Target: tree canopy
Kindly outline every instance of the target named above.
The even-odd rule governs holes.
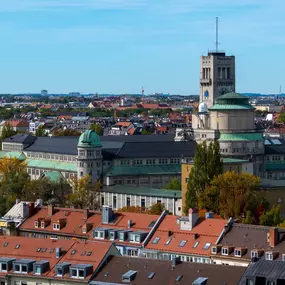
[[[44,130],[43,125],[39,125],[37,129],[36,128],[36,133],[34,134],[38,137],[41,137],[46,135],[46,131]]]
[[[216,141],[212,142],[208,145],[204,142],[198,145],[196,151],[194,159],[194,163],[189,175],[189,179],[187,187],[188,189],[186,195],[184,212],[187,214],[189,209],[197,206],[197,198],[210,184],[213,178],[223,172],[223,164],[222,159],[220,154],[220,150],[219,143]]]
[[[181,190],[181,185],[180,181],[176,178],[174,178],[166,185],[165,189],[172,190]]]
[[[6,123],[5,124],[2,129],[1,138],[2,141],[16,134],[17,133],[8,122]]]
[[[104,131],[101,125],[97,123],[95,124],[96,123],[91,123],[90,126],[90,130],[92,130],[96,132],[99,136],[102,136]]]
[[[276,122],[279,123],[285,123],[285,112],[284,112],[280,113],[280,114],[277,119]]]

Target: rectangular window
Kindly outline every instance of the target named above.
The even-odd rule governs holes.
[[[116,209],[117,207],[117,197],[115,196],[113,196],[113,208]]]
[[[77,270],[73,269],[71,271],[71,277],[77,277]]]
[[[142,210],[144,210],[146,205],[145,204],[145,200],[143,197],[141,200],[141,206]]]
[[[130,201],[130,197],[127,197],[126,200],[126,206],[129,207],[130,207],[130,203],[131,205]]]
[[[222,255],[228,255],[228,248],[222,248]]]
[[[35,266],[35,272],[34,273],[38,275],[42,274],[41,273],[41,267],[39,266]]]

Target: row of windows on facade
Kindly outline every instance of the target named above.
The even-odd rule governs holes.
[[[271,161],[270,160],[274,161],[278,161],[285,160],[285,156],[281,156],[277,155],[279,156],[271,155],[273,156],[268,156],[266,157],[267,161]]]
[[[79,162],[79,166],[82,167],[93,167],[95,164],[95,163],[91,162]],[[99,161],[97,161],[96,164],[96,167],[100,168],[101,166],[101,162]]]
[[[87,157],[85,156],[89,157],[93,157],[96,153],[96,155],[97,158],[101,158],[101,151],[99,150],[96,151],[92,150],[79,150],[79,151],[78,155],[80,156]]]
[[[256,148],[234,148],[232,149],[232,153],[250,153],[248,152],[254,153],[256,152]],[[227,149],[220,149],[221,153],[226,153],[231,152],[231,150]]]
[[[27,274],[31,272],[35,275],[41,275],[50,269],[48,261],[42,261],[38,262],[31,260],[23,260],[23,262],[17,261],[14,258],[9,261],[1,262],[0,265],[0,272],[7,272],[11,270],[15,273],[23,274]],[[93,266],[87,264],[83,266],[86,268],[76,268],[76,265],[71,267],[69,266],[72,264],[68,264],[68,267],[65,263],[65,266],[57,265],[55,269],[55,276],[59,277],[63,277],[69,270],[70,277],[75,278],[84,279],[90,271],[92,271]],[[19,283],[23,285],[23,281],[15,281]],[[83,265],[77,265],[80,267]]]
[[[244,253],[245,254],[247,250],[244,248],[235,248],[235,249],[228,247],[222,247],[221,250],[221,254],[225,256],[227,256],[233,252],[235,257],[242,257]],[[277,252],[267,251],[269,252],[265,252],[265,259],[268,260],[272,260],[278,256],[278,254]],[[261,250],[252,250],[251,253],[251,258],[259,258],[263,255],[263,251]],[[214,246],[213,246],[211,250],[212,254],[217,254],[218,252],[218,247]],[[282,261],[285,261],[285,254],[282,254]]]
[[[122,165],[148,165],[165,164],[179,164],[180,162],[180,158],[169,158],[171,159],[166,158],[163,158],[159,159],[143,159],[125,160],[121,160],[120,163]]]
[[[145,198],[141,198],[140,202],[140,206],[141,208],[145,208],[146,206],[146,200]],[[126,197],[125,203],[126,207],[130,207],[131,205],[131,199],[130,197]],[[113,208],[117,208],[117,196],[113,195]],[[101,205],[105,205],[105,200],[104,196],[101,196]],[[162,200],[160,199],[156,199],[156,203],[162,203]]]
[[[38,169],[32,168],[28,168],[27,171],[29,175],[33,175],[40,176],[47,172],[51,171],[49,170]],[[76,173],[72,173],[67,172],[63,173],[62,173],[66,179],[70,179],[77,178],[77,174]]]
[[[165,179],[164,180],[162,176],[156,177],[158,176],[153,176],[152,178],[148,177],[130,178],[125,179],[121,178],[116,178],[112,181],[115,185],[132,184],[150,184],[148,183],[157,184],[165,184],[169,183],[170,180],[174,178],[178,178],[177,176],[173,176],[169,177],[169,176]]]
[[[61,155],[48,153],[41,153],[27,152],[27,157],[30,158],[38,158],[43,159],[43,158],[47,159],[52,160],[66,161],[73,162],[77,160],[76,156]]]
[[[80,172],[80,177],[84,177],[85,175],[83,171]],[[101,174],[100,170],[97,170],[97,173],[96,171],[98,178]],[[88,174],[90,176],[94,175],[93,174],[93,172],[91,169]],[[90,177],[90,181],[91,183],[91,179]]]

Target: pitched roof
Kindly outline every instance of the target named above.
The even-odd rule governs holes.
[[[94,211],[89,211],[89,215],[87,221],[84,216],[86,210],[82,210],[65,208],[54,208],[54,214],[51,216],[48,215],[48,207],[43,206],[32,216],[27,219],[22,223],[18,229],[21,231],[44,232],[47,232],[51,234],[62,235],[75,236],[88,238],[92,231],[92,227],[86,232],[88,233],[83,233],[82,228],[85,224],[92,224],[93,229],[98,226],[101,222],[101,213]],[[39,228],[35,228],[34,222],[43,219],[50,219],[52,222],[43,229]],[[62,229],[58,230],[53,230],[53,222],[57,222],[59,219],[63,219],[65,221],[65,225]]]
[[[169,157],[180,157],[181,155],[193,157],[195,153],[196,147],[196,142],[192,141],[186,142],[181,142],[170,141],[166,142],[135,142],[137,143],[130,142],[126,142],[117,154],[118,157],[127,158],[139,158],[156,157],[160,157],[164,156]]]
[[[26,145],[30,145],[36,141],[37,137],[33,136],[29,134],[17,134],[4,140],[4,142],[15,143],[20,143]]]
[[[122,275],[131,270],[137,271],[135,277],[130,283],[134,285],[169,284],[174,284],[187,285],[191,284],[200,277],[204,277],[207,278],[207,285],[215,285],[219,284],[236,285],[245,271],[245,267],[226,266],[197,263],[179,263],[173,269],[170,261],[162,260],[155,260],[143,258],[112,257],[104,267],[99,272],[94,279],[94,281],[91,281],[90,285],[100,284],[99,282],[104,282],[104,284],[122,284]],[[181,279],[178,283],[176,280],[179,275],[181,275]],[[149,278],[150,274],[154,272],[154,277]]]
[[[228,221],[221,219],[204,219],[190,231],[191,230],[181,230],[179,225],[177,222],[177,216],[167,215],[161,223],[149,242],[146,247],[148,249],[163,251],[182,253],[193,254],[204,256],[209,256],[211,250],[210,245],[215,244],[218,238],[223,230],[225,225]],[[155,238],[160,238],[158,243],[153,243]],[[181,241],[185,241],[185,245],[181,246]]]

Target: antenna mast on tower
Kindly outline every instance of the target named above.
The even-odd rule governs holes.
[[[220,18],[216,17],[216,52],[218,52],[219,46],[219,19]]]
[[[144,87],[142,85],[141,94],[142,98],[142,102],[144,102]]]

